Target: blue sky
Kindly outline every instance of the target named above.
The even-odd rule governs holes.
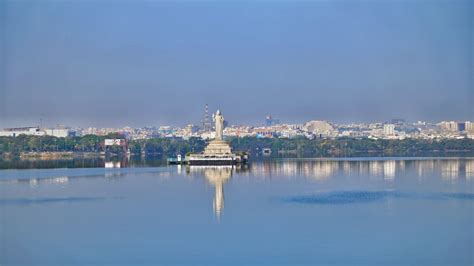
[[[288,122],[301,122],[312,119],[323,119],[337,122],[360,121],[383,121],[401,117],[410,120],[474,120],[473,49],[473,1],[161,1],[4,1],[0,3],[0,127],[38,124],[41,117],[45,125],[63,124],[73,126],[134,126],[199,123],[206,102],[212,110],[220,108],[231,123],[259,124],[269,114]]]

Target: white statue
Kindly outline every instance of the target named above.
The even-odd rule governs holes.
[[[224,118],[219,110],[217,110],[216,114],[213,114],[213,120],[215,123],[215,139],[218,140],[223,140],[224,121]]]

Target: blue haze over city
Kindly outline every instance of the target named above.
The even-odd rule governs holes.
[[[211,111],[222,108],[231,124],[261,124],[265,116],[271,114],[286,122],[297,123],[315,119],[343,122],[387,121],[393,118],[402,118],[412,121],[468,120],[474,118],[473,59],[473,1],[449,1],[213,1],[0,1],[0,127],[33,126],[41,122],[47,125],[87,126],[106,127],[198,124],[202,117],[204,104],[208,103]]]

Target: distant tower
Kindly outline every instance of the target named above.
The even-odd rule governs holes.
[[[267,115],[269,116],[266,116],[265,122],[265,126],[272,126],[273,124],[273,120],[271,115]]]
[[[205,107],[204,117],[202,127],[204,131],[211,131],[211,126],[209,118],[208,108],[208,104],[206,104]]]

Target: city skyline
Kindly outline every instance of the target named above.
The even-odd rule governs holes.
[[[309,120],[289,121],[284,120],[270,114],[267,114],[260,117],[260,120],[258,120],[253,123],[247,123],[244,121],[235,124],[234,120],[230,120],[226,118],[225,122],[229,126],[245,126],[256,127],[267,126],[267,120],[269,116],[279,122],[272,125],[302,125],[311,121],[322,121],[337,125],[362,124],[390,124],[397,123],[393,121],[400,120],[408,124],[414,124],[420,122],[432,124],[438,124],[442,122],[459,122],[459,123],[472,121],[473,119],[460,120],[460,119],[428,120],[418,119],[410,120],[400,117],[396,117],[380,120],[348,121],[340,122],[327,119],[320,117],[315,117]],[[186,121],[163,124],[148,124],[122,123],[112,125],[105,123],[101,123],[97,124],[91,123],[80,124],[64,123],[43,118],[40,118],[36,123],[34,122],[28,124],[24,124],[20,122],[9,125],[4,125],[0,122],[0,129],[33,127],[48,128],[123,128],[128,127],[135,128],[158,127],[162,126],[181,127],[185,127],[189,125],[200,127],[202,127],[204,116],[204,111],[199,120],[193,121]]]
[[[0,265],[262,265],[473,265],[474,149],[474,0],[118,0],[0,0]]]
[[[0,6],[0,59],[0,127],[11,127],[43,123],[101,127],[159,125],[180,125],[201,121],[204,103],[208,103],[212,109],[225,108],[229,120],[236,124],[257,124],[268,114],[292,123],[318,119],[340,123],[352,121],[382,121],[400,117],[412,121],[472,120],[474,112],[472,21],[473,1],[353,2],[271,2],[259,3],[237,2],[226,3],[208,2],[107,2],[1,1]]]
[[[84,127],[48,126],[5,128],[0,130],[0,137],[14,137],[22,135],[38,136],[71,137],[85,136],[87,135],[106,136],[110,134],[117,135],[130,139],[178,138],[183,139],[196,138],[207,139],[227,137],[283,138],[288,139],[299,137],[304,137],[308,139],[323,139],[351,138],[360,139],[364,138],[377,139],[440,139],[474,139],[474,121],[443,121],[432,123],[424,121],[408,122],[402,119],[394,119],[388,122],[362,123],[338,124],[322,120],[313,120],[298,124],[289,124],[267,115],[264,125],[234,125],[223,119],[219,112],[215,112],[222,118],[214,121],[220,121],[219,130],[211,125],[204,122],[200,125],[190,124],[183,126],[172,126],[168,125],[137,127]]]

